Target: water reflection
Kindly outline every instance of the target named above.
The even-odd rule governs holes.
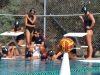
[[[49,60],[47,61],[43,60],[45,61],[37,60],[0,60],[0,74],[2,75],[6,75],[6,73],[12,74],[25,73],[38,72],[42,72],[42,71],[44,72],[49,71],[53,72],[51,71],[60,71],[61,60]],[[70,61],[70,63],[71,71],[74,70],[76,71],[70,73],[72,74],[70,75],[99,75],[100,73],[100,68],[99,70],[100,64],[100,63],[96,63],[86,62],[74,61]],[[77,71],[75,70],[79,70],[79,72],[75,72]],[[66,63],[67,65],[67,62]]]
[[[95,63],[90,62],[86,62],[74,61],[70,61],[70,64],[72,72],[71,71],[72,74],[70,75],[99,75],[100,73],[100,67],[99,69],[100,65],[100,64],[95,62]]]

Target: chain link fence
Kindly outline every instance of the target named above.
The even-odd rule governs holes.
[[[99,13],[100,9],[100,0],[0,0],[0,33],[10,30],[13,24],[13,23],[16,19],[20,20],[22,26],[25,27],[24,22],[24,15],[29,12],[30,8],[33,8],[33,6],[36,10],[37,20],[35,24],[37,27],[41,29],[41,34],[44,34],[44,5],[45,2],[43,1],[46,1],[46,14],[47,15],[49,16],[46,16],[45,15],[46,19],[46,38],[45,36],[46,40],[47,48],[49,49],[56,50],[56,48],[60,40],[66,32],[84,32],[84,29],[81,21],[78,16],[81,14],[81,9],[84,5],[87,6],[89,11],[94,14],[96,21],[95,25],[93,29],[94,33],[93,38],[93,44],[98,44],[96,43],[100,42],[100,31],[99,33],[100,26],[99,28],[100,22],[100,17]],[[0,39],[1,45],[4,45],[8,43],[11,39],[10,37],[1,37]],[[51,15],[53,16],[50,16]],[[58,16],[55,16],[56,15]]]

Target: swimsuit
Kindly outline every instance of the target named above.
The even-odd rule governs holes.
[[[26,30],[27,28],[31,34],[32,33],[34,29],[34,27],[32,27],[26,26]],[[33,25],[35,24],[33,23],[32,23],[27,19],[28,20],[28,24]],[[34,18],[34,16],[29,17],[32,21]]]
[[[85,28],[84,26],[85,33],[87,30],[91,30],[92,29],[87,29],[86,26],[91,26],[92,21],[87,17],[89,16],[85,16],[84,19]]]

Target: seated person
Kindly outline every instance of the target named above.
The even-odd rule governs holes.
[[[56,54],[54,54],[54,57],[53,55],[52,60],[58,59],[62,59],[63,55],[63,53],[61,49],[60,49],[58,45],[58,49]],[[76,49],[75,49],[71,50],[71,52],[68,52],[69,58],[69,60],[76,60]]]
[[[14,42],[12,42],[8,44],[8,49],[8,53],[7,53],[5,53],[6,55],[4,55],[4,54],[3,52],[3,56],[7,57],[6,56],[8,57],[11,58],[16,56],[16,47]],[[16,32],[14,33],[20,32],[24,32],[24,28],[20,26],[20,22],[19,21],[15,21],[13,28],[9,31],[8,30],[9,34],[11,32]],[[16,42],[17,40],[18,45],[24,44],[24,33],[16,37]],[[7,55],[9,53],[9,56],[7,56]]]
[[[46,52],[44,41],[44,40],[43,36],[40,35],[40,31],[37,27],[34,31],[34,36],[32,37],[32,41],[30,46],[28,46],[28,51],[26,52],[26,57],[29,57],[31,59],[36,59],[40,58],[40,53],[42,53]],[[31,57],[27,55],[27,53],[28,52],[32,52],[33,53]]]

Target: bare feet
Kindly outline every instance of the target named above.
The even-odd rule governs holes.
[[[87,57],[87,58],[84,59],[86,60],[91,60],[92,58],[91,57]]]
[[[6,58],[13,58],[11,56],[7,56]]]
[[[15,56],[11,57],[15,59],[17,57]]]

